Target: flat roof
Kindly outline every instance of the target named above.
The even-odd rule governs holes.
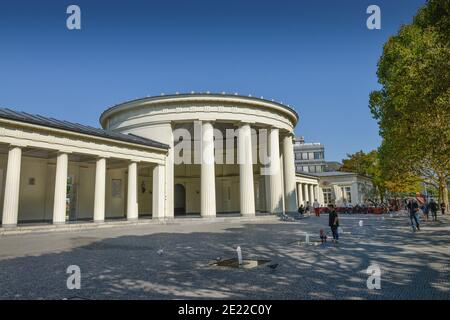
[[[92,136],[104,138],[146,146],[169,150],[169,145],[139,136],[131,134],[125,134],[84,125],[56,119],[39,115],[35,115],[24,112],[15,111],[7,108],[0,108],[0,118],[38,125],[46,127],[54,128],[72,132],[80,133]]]

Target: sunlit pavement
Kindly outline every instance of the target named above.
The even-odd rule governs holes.
[[[133,226],[73,232],[17,235],[0,237],[0,299],[69,299],[73,298],[92,299],[171,299],[218,298],[241,299],[450,299],[450,218],[439,215],[439,222],[423,222],[421,232],[413,233],[406,215],[392,217],[375,215],[341,215],[342,232],[339,245],[328,242],[324,245],[314,245],[322,227],[330,235],[327,215],[319,217],[312,216],[296,222],[279,221],[275,218],[257,222],[203,222],[186,224]],[[244,259],[268,259],[270,265],[279,264],[275,269],[264,265],[251,269],[219,267],[212,264],[217,260],[235,258],[238,244],[242,249]],[[81,270],[81,290],[68,290],[66,283],[69,276],[66,272],[68,265],[78,265]],[[381,271],[381,289],[367,289],[367,267],[377,265]],[[310,234],[310,245],[304,244],[306,231]]]

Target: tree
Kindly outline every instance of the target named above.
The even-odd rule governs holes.
[[[450,0],[430,0],[419,11],[411,24],[402,26],[397,35],[390,38],[384,46],[382,55],[379,61],[377,73],[381,89],[370,94],[370,107],[373,117],[378,121],[382,143],[379,150],[380,167],[383,175],[391,180],[395,183],[420,177],[422,181],[438,189],[440,198],[448,206],[448,196],[447,185],[450,179],[450,31]]]
[[[343,164],[339,171],[359,173],[358,174],[362,175],[367,176],[371,178],[376,190],[379,197],[381,201],[383,201],[386,190],[385,180],[382,174],[377,150],[374,150],[366,154],[362,150],[352,154],[347,154],[348,159],[343,159],[342,162]]]

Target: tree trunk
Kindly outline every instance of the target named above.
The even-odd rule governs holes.
[[[446,177],[444,176],[439,176],[439,193],[440,203],[444,202],[445,206],[446,213],[449,213],[449,206],[448,191],[446,181]]]

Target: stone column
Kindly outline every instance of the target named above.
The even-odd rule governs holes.
[[[286,212],[297,212],[296,185],[295,178],[296,178],[294,153],[292,139],[292,135],[288,135],[283,137],[283,153],[284,171],[283,169],[284,177],[284,192],[285,208]]]
[[[165,167],[159,164],[154,167],[153,172],[153,177],[152,200],[152,219],[163,219],[165,215],[165,210],[164,205],[165,199],[164,195],[165,187]]]
[[[318,185],[313,185],[314,193],[315,197],[314,198],[320,203],[318,188]]]
[[[58,153],[56,161],[55,189],[54,197],[53,218],[53,224],[64,224],[66,221],[66,208],[67,188],[68,166],[68,153]]]
[[[105,218],[105,202],[106,168],[106,158],[99,158],[96,162],[95,186],[94,203],[94,222],[103,222]]]
[[[298,195],[298,205],[299,207],[302,203],[303,205],[303,194],[302,190],[303,188],[303,184],[299,183],[298,186],[298,191],[297,189]]]
[[[253,174],[252,144],[251,137],[251,129],[249,124],[244,124],[239,128],[238,137],[238,154],[240,174],[240,207],[241,215],[251,216],[255,214],[255,204]]]
[[[2,227],[16,227],[18,220],[19,196],[20,182],[21,160],[22,151],[20,147],[13,146],[9,149],[8,156],[7,169],[6,176],[3,211],[2,222]]]
[[[269,192],[270,202],[269,212],[277,214],[283,212],[283,199],[281,177],[281,172],[279,150],[279,129],[275,128],[271,128],[269,135],[269,148],[270,154],[269,177]]]
[[[201,160],[201,217],[216,217],[216,206],[215,183],[214,139],[213,134],[213,127],[211,122],[202,122],[202,140],[201,149],[202,155]]]
[[[314,189],[314,185],[310,184],[309,186],[310,196],[310,202],[311,206],[312,204],[316,198],[315,199]]]
[[[131,162],[128,166],[128,187],[127,210],[127,220],[138,220],[138,214],[137,191],[137,162]]]
[[[304,198],[304,205],[306,205],[306,202],[310,201],[309,198],[309,191],[308,184],[303,184]]]
[[[359,204],[359,195],[358,184],[357,182],[353,182],[351,186],[351,197],[352,199],[351,204],[354,206],[358,204]]]

